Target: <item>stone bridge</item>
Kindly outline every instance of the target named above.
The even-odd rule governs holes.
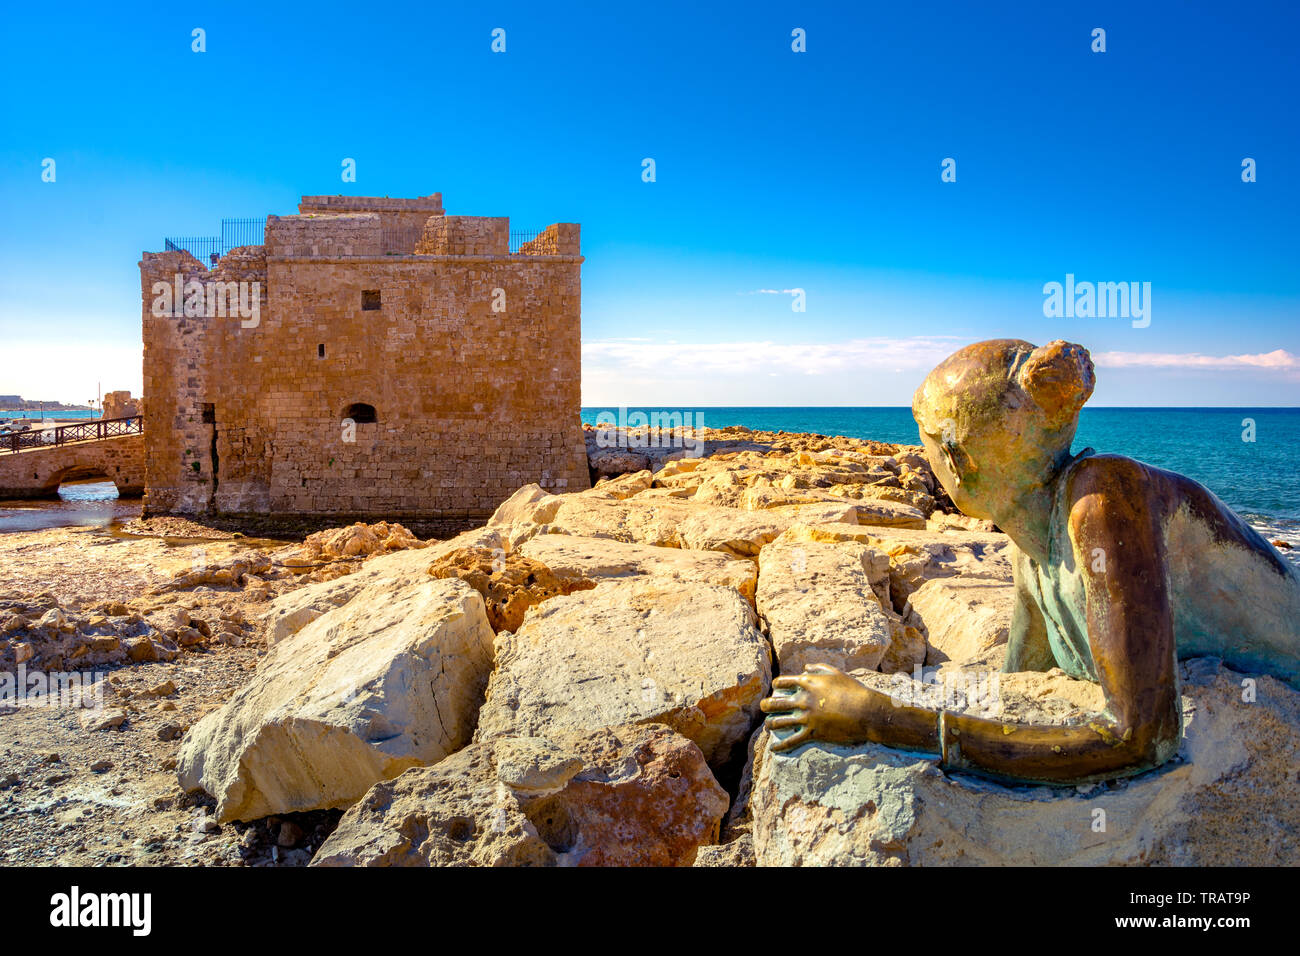
[[[142,496],[145,486],[145,447],[143,433],[10,452],[0,447],[0,499],[56,498],[59,486],[64,481],[100,478],[113,481],[120,496],[127,497]]]

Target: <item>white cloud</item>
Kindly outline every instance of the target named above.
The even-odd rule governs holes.
[[[830,343],[780,343],[769,340],[759,341],[697,343],[631,342],[621,339],[606,339],[583,343],[584,374],[595,371],[645,371],[656,370],[715,374],[794,373],[810,375],[848,371],[878,369],[893,371],[903,368],[929,369],[955,350],[958,339],[952,336],[920,336],[905,338],[873,337]]]
[[[650,404],[671,407],[676,403],[708,405],[908,405],[915,388],[929,371],[971,338],[930,336],[860,338],[828,343],[755,341],[685,343],[659,340],[602,339],[583,343],[583,403],[587,405]],[[1092,356],[1099,367],[1115,370],[1104,378],[1106,402],[1141,404],[1150,399],[1144,391],[1132,392],[1134,376],[1141,380],[1143,370],[1168,369],[1186,374],[1211,373],[1239,390],[1234,402],[1275,404],[1287,400],[1279,389],[1300,381],[1300,356],[1280,349],[1269,353],[1215,356],[1192,353],[1097,352]],[[1177,393],[1169,398],[1187,402],[1191,397]]]
[[[1253,369],[1284,371],[1300,371],[1300,357],[1280,348],[1267,353],[1216,356],[1199,353],[1109,352],[1093,353],[1094,364],[1100,367],[1123,368],[1169,368],[1218,370]]]

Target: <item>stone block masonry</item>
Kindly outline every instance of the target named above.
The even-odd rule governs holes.
[[[320,519],[322,524],[381,517],[413,523],[431,533],[479,524],[518,487],[533,481],[554,492],[586,488],[589,480],[580,416],[581,263],[577,224],[554,224],[517,255],[508,252],[509,219],[443,215],[440,194],[413,200],[366,197],[304,197],[298,216],[268,216],[265,245],[233,250],[210,271],[186,252],[144,253],[141,268],[145,394],[150,396],[145,512]],[[211,293],[199,308],[188,290],[245,282],[245,301],[258,307],[252,319],[214,306]],[[161,285],[176,290],[178,273],[190,308],[161,309]]]
[[[133,497],[143,494],[145,481],[145,437],[139,433],[96,441],[80,442],[10,453],[0,452],[0,499],[50,498],[56,496],[60,484],[65,481],[101,479],[113,481],[122,497]]]

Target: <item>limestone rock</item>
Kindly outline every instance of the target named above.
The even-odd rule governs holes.
[[[873,745],[849,748],[810,743],[789,755],[772,754],[760,740],[749,804],[758,865],[1207,865],[1300,864],[1300,806],[1294,799],[1295,766],[1300,765],[1300,693],[1272,677],[1256,677],[1257,700],[1243,701],[1242,677],[1209,658],[1181,664],[1185,731],[1178,759],[1138,777],[1087,788],[1009,787],[966,774],[944,775],[929,758]],[[1095,810],[1105,810],[1105,830],[1094,830]]]
[[[120,728],[128,719],[125,711],[119,708],[100,708],[86,708],[78,711],[78,719],[82,729],[91,732]]]
[[[428,543],[421,540],[400,524],[381,521],[371,524],[357,522],[352,525],[314,533],[305,539],[302,550],[311,557],[320,560],[367,557],[373,554],[423,547]]]
[[[171,581],[152,590],[154,594],[193,589],[201,586],[218,587],[239,587],[251,576],[261,575],[271,569],[272,563],[271,558],[263,552],[247,551],[210,564],[202,563],[174,572]]]
[[[924,633],[914,626],[903,624],[900,618],[887,609],[886,614],[891,620],[891,643],[878,665],[879,670],[884,674],[910,673],[917,667],[923,665],[927,660],[929,649]]]
[[[521,522],[546,523],[564,498],[560,496],[546,492],[535,482],[521,487],[497,508],[486,526],[490,528],[504,527]]]
[[[712,585],[637,579],[599,584],[595,589],[553,599],[531,611],[518,632],[497,635],[497,662],[480,715],[476,741],[499,736],[538,736],[575,730],[588,731],[629,722],[661,721],[697,743],[713,767],[725,763],[735,745],[747,739],[771,679],[767,644],[757,627],[754,612],[735,589]]]
[[[515,552],[507,553],[499,549],[472,547],[451,552],[442,556],[430,566],[428,573],[435,578],[456,578],[466,582],[483,596],[493,631],[518,630],[528,609],[552,597],[595,587],[595,582],[576,574],[560,578],[542,562]]]
[[[302,573],[308,573],[312,580],[325,581],[355,571],[362,561],[375,555],[425,547],[430,543],[421,540],[400,524],[380,521],[372,524],[357,522],[352,525],[324,530],[308,536],[299,548],[282,559],[283,566]]]
[[[603,478],[592,488],[579,494],[589,497],[605,497],[617,500],[623,500],[643,492],[650,488],[652,483],[652,473],[647,469],[626,474],[613,478]]]
[[[651,463],[648,456],[636,450],[615,447],[596,450],[594,453],[589,453],[589,466],[598,476],[613,477],[648,469]]]
[[[714,840],[729,801],[694,744],[662,724],[640,724],[544,738],[496,738],[473,744],[433,767],[410,770],[394,780],[377,785],[345,815],[311,862],[316,866],[438,866],[442,865],[627,866],[692,865],[699,847]]]
[[[929,648],[926,663],[937,664],[949,660],[969,664],[986,663],[998,668],[1004,655],[1015,601],[1015,587],[1000,580],[957,576],[928,580],[910,594],[911,608],[924,624]]]
[[[274,646],[329,611],[344,605],[364,589],[383,581],[393,592],[426,579],[429,566],[447,554],[461,549],[475,547],[504,549],[505,541],[497,530],[482,528],[466,532],[446,541],[434,542],[424,549],[404,550],[373,557],[358,570],[345,576],[308,585],[292,591],[276,599],[262,617],[268,646]]]
[[[926,515],[922,509],[905,501],[898,501],[881,498],[856,501],[858,524],[913,529],[926,529]]]
[[[679,524],[678,533],[682,546],[701,550],[716,550],[742,557],[756,557],[762,548],[794,523],[820,524],[855,520],[857,509],[851,503],[828,503],[767,509],[760,512],[749,512],[725,508],[697,509]]]
[[[694,551],[624,542],[606,538],[593,538],[564,535],[540,535],[520,546],[520,554],[541,562],[562,580],[601,580],[615,578],[651,577],[660,579],[732,586],[753,605],[757,578],[755,562],[714,551]]]
[[[985,533],[996,533],[996,527],[993,522],[987,519],[978,519],[959,513],[934,513],[927,519],[927,528],[931,530],[962,530]]]
[[[794,543],[771,543],[760,552],[757,609],[765,622],[782,674],[799,674],[811,663],[825,663],[843,670],[876,669],[894,640],[894,630],[871,584],[872,548],[854,543]]]
[[[492,633],[480,595],[463,582],[426,577],[395,591],[385,579],[369,585],[344,606],[328,612],[272,648],[252,678],[225,706],[206,716],[186,735],[178,759],[178,774],[183,790],[200,788],[217,798],[219,820],[252,820],[269,814],[348,806],[379,780],[391,778],[410,767],[434,762],[468,743],[492,663]]]
[[[692,501],[651,497],[653,489],[622,501],[583,495],[555,496],[533,503],[531,516],[513,520],[528,509],[515,507],[502,519],[513,548],[540,534],[563,534],[581,537],[611,538],[620,541],[658,546],[720,551],[740,557],[755,557],[761,547],[794,523],[815,524],[830,522],[856,521],[857,510],[851,502],[836,502],[776,508],[755,512],[736,508],[696,504]]]
[[[693,865],[697,867],[731,868],[740,867],[754,867],[755,863],[752,834],[747,832],[725,843],[700,847]]]

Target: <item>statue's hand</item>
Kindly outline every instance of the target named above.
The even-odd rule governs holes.
[[[888,706],[889,696],[870,689],[833,667],[823,664],[809,665],[802,675],[777,677],[773,682],[773,695],[761,701],[760,707],[768,715],[764,724],[773,734],[772,749],[776,751],[790,750],[814,739],[834,743],[856,743],[865,739],[863,732],[874,706]],[[794,733],[783,737],[777,732],[792,729]]]

